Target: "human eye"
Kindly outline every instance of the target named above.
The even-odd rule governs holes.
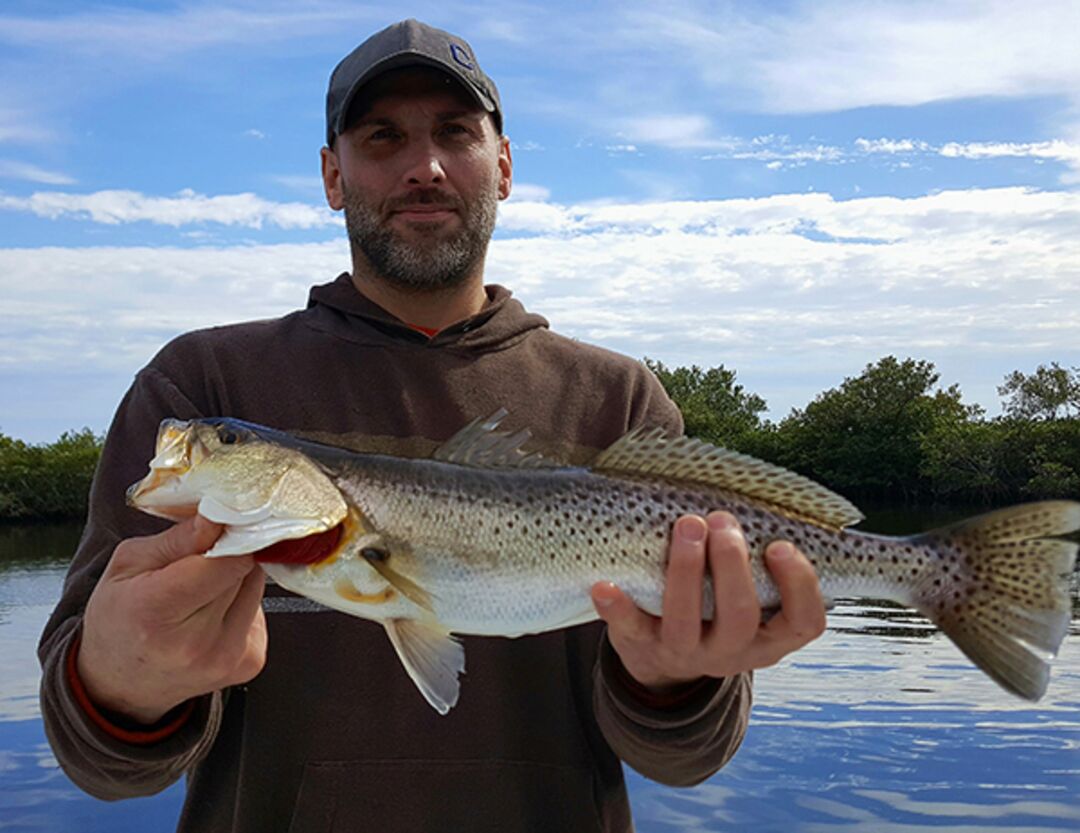
[[[440,132],[442,135],[452,139],[462,139],[471,137],[472,133],[466,125],[456,122],[449,122],[441,125]]]
[[[394,128],[388,127],[379,127],[370,132],[367,137],[368,142],[381,143],[388,143],[396,140],[400,134]]]

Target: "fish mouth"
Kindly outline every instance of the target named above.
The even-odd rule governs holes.
[[[180,482],[205,450],[194,431],[192,422],[175,419],[166,419],[160,424],[155,445],[155,456],[150,462],[150,471],[145,477],[131,485],[126,491],[125,498],[128,506],[171,519],[188,517],[196,512],[196,506],[170,504],[167,511],[154,499],[176,489]]]

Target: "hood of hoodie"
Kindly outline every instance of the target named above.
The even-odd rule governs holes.
[[[475,315],[445,328],[429,338],[378,305],[357,290],[348,273],[342,273],[332,282],[313,287],[310,292],[305,317],[312,327],[352,342],[387,347],[434,349],[480,353],[495,350],[505,349],[535,330],[548,328],[548,321],[544,317],[527,311],[507,288],[494,284],[485,286],[487,301],[483,309]]]

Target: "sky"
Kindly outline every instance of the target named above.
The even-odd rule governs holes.
[[[47,443],[69,429],[104,430],[133,376],[170,337],[194,328],[284,314],[305,304],[308,290],[350,267],[343,223],[325,204],[319,174],[327,78],[336,63],[367,36],[402,17],[415,17],[465,37],[500,90],[514,158],[514,193],[501,209],[485,272],[566,335],[669,365],[727,366],[777,421],[885,355],[933,361],[945,386],[958,384],[966,402],[1000,413],[999,386],[1007,373],[1052,362],[1080,366],[1080,30],[1080,1],[1048,0],[1027,4],[995,0],[743,2],[407,2],[388,4],[336,2],[67,2],[8,0],[0,7],[0,434]]]

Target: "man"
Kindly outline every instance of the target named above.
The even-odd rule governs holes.
[[[514,640],[466,638],[469,664],[457,706],[442,718],[415,691],[378,626],[314,607],[265,582],[251,558],[202,559],[222,529],[198,517],[169,528],[124,506],[124,488],[143,475],[159,420],[225,414],[346,444],[361,433],[369,446],[398,454],[427,452],[473,418],[506,406],[511,428],[528,425],[541,443],[568,456],[605,446],[636,425],[655,424],[679,433],[682,420],[653,377],[638,362],[554,335],[500,287],[483,285],[484,260],[499,201],[511,193],[512,161],[498,94],[465,41],[414,21],[405,21],[376,34],[343,60],[331,77],[322,168],[328,204],[346,213],[353,272],[312,290],[308,308],[279,319],[191,333],[166,346],[138,375],[114,418],[94,483],[88,523],[61,600],[41,640],[43,718],[57,757],[76,784],[107,799],[154,793],[187,772],[189,781],[181,831],[480,830],[630,830],[620,759],[664,783],[691,784],[708,777],[728,760],[742,739],[750,704],[749,671],[772,663],[822,632],[823,608],[813,569],[789,544],[773,544],[767,560],[783,596],[783,612],[761,626],[743,540],[730,515],[681,518],[673,529],[663,617],[650,618],[610,583],[592,588],[601,623]],[[715,578],[718,621],[703,628],[699,607],[706,563]]]

